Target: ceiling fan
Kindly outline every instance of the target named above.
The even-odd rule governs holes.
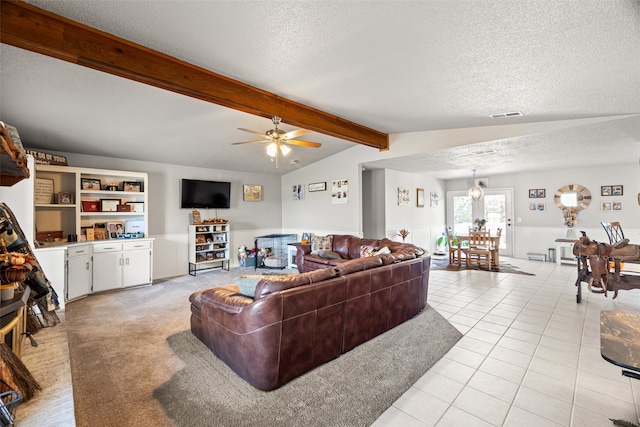
[[[249,141],[232,143],[232,145],[237,145],[253,143],[268,143],[266,151],[269,156],[277,159],[278,151],[285,157],[292,149],[287,145],[295,145],[307,147],[318,148],[322,145],[319,143],[295,139],[293,139],[311,132],[305,129],[297,129],[289,132],[279,129],[278,126],[282,120],[280,117],[274,116],[272,120],[274,128],[262,133],[243,128],[238,129],[261,137],[263,139]]]

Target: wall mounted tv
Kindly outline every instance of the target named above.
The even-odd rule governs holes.
[[[230,182],[223,182],[186,179],[181,179],[181,208],[203,208],[205,209],[230,208]]]

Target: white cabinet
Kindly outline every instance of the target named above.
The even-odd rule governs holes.
[[[152,271],[152,241],[132,241],[123,243],[123,286],[125,287],[151,283],[152,279],[151,273]]]
[[[228,222],[223,224],[210,224],[190,225],[188,234],[189,266],[189,274],[195,276],[197,271],[215,268],[222,268],[228,271],[230,258],[229,226]]]
[[[93,243],[93,292],[96,292],[152,283],[152,240],[139,240],[121,242],[117,240],[106,243]]]
[[[77,245],[68,247],[66,253],[66,283],[65,296],[67,301],[86,296],[91,293],[92,279],[91,244]]]
[[[93,292],[97,292],[120,288],[122,287],[122,270],[123,266],[122,259],[122,243],[113,243],[95,244],[93,247]]]

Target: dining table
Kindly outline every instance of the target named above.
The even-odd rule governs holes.
[[[491,262],[492,266],[499,267],[499,250],[501,235],[495,232],[490,232],[489,239],[493,249],[491,252]],[[470,238],[469,233],[464,233],[460,234],[456,234],[458,242],[457,256],[457,260],[458,266],[461,266],[461,257],[462,247],[465,241],[468,242]]]

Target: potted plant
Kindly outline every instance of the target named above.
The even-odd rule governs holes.
[[[475,225],[476,230],[481,230],[485,227],[486,221],[486,219],[475,218],[473,222]]]

